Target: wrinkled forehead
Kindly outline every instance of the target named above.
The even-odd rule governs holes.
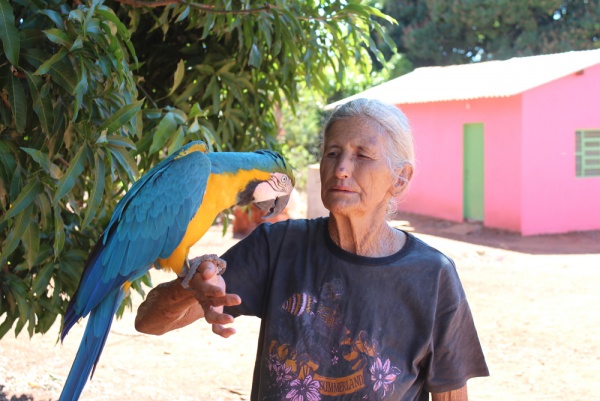
[[[379,144],[383,138],[383,140],[387,139],[389,135],[385,129],[374,119],[367,117],[347,117],[349,118],[340,119],[335,121],[329,125],[324,133],[323,143],[326,143],[330,140],[342,140],[343,142],[345,136],[353,136],[357,134],[366,142],[368,142],[373,145]]]

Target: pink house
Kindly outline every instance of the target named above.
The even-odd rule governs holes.
[[[486,226],[532,235],[600,229],[600,49],[445,67],[425,67],[353,96],[375,98],[398,105],[409,118],[414,133],[417,155],[416,172],[409,195],[400,205],[399,210],[455,221],[480,220]]]

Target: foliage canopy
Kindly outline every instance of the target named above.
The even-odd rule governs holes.
[[[329,71],[341,82],[349,64],[368,70],[370,60],[362,50],[367,48],[384,61],[370,35],[372,31],[383,33],[379,20],[388,18],[376,9],[354,0],[345,2],[327,1],[279,0],[259,5],[250,1],[208,0],[201,4],[190,0],[141,1],[65,0],[0,0],[0,77],[2,98],[0,113],[0,339],[14,326],[16,335],[26,327],[30,335],[47,332],[74,292],[87,255],[109,220],[114,206],[131,183],[166,155],[189,140],[202,139],[216,150],[248,151],[263,147],[277,147],[276,109],[284,105],[292,108],[298,103],[300,87],[323,90],[331,85]],[[143,292],[138,282],[133,287]]]
[[[398,47],[398,52],[405,54],[415,67],[423,66],[461,64],[473,61],[535,55],[596,48],[600,47],[600,9],[598,0],[530,0],[524,1],[502,0],[388,0],[381,10],[398,20],[398,25],[390,28],[388,32]]]

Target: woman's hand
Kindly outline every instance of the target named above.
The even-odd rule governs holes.
[[[241,303],[239,296],[225,293],[225,283],[222,277],[216,274],[217,270],[215,264],[210,261],[204,261],[199,266],[197,272],[190,281],[188,290],[182,286],[182,278],[178,278],[172,281],[160,284],[151,290],[138,309],[135,322],[135,326],[138,331],[148,334],[159,335],[188,325],[203,317],[213,325],[213,332],[226,338],[235,333],[234,328],[226,328],[222,325],[233,323],[233,317],[222,313],[223,307],[237,305]]]
[[[198,268],[196,273],[189,283],[189,291],[193,292],[196,299],[203,309],[205,320],[212,325],[213,332],[225,338],[227,338],[236,332],[234,328],[223,326],[234,322],[234,318],[230,315],[223,313],[223,306],[230,306],[239,305],[241,301],[240,297],[235,294],[227,294],[225,282],[222,276],[218,275],[217,267],[212,261],[208,260],[202,262]],[[190,263],[194,263],[193,259]]]

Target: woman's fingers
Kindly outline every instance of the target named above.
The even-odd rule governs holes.
[[[230,315],[222,313],[222,307],[202,306],[205,314],[205,319],[207,322],[212,324],[212,329],[214,333],[223,337],[227,338],[232,335],[236,332],[234,328],[228,327],[223,326],[234,322],[234,318]]]
[[[234,322],[234,318],[230,315],[223,313],[223,306],[230,306],[239,305],[241,301],[240,297],[235,294],[226,294],[226,288],[225,281],[218,273],[217,267],[213,262],[208,260],[201,263],[197,270],[197,274],[191,279],[189,284],[190,290],[194,291],[195,297],[203,309],[205,319],[208,323],[212,324],[214,333],[226,338],[235,333],[235,329],[223,326]]]
[[[225,327],[222,325],[217,324],[213,324],[212,327],[214,333],[221,336],[225,338],[227,338],[236,333],[235,329],[230,327]]]
[[[216,266],[212,261],[208,260],[202,262],[198,268],[197,273],[200,273],[200,276],[203,280],[208,281],[212,279],[216,276],[217,276],[218,271]]]

